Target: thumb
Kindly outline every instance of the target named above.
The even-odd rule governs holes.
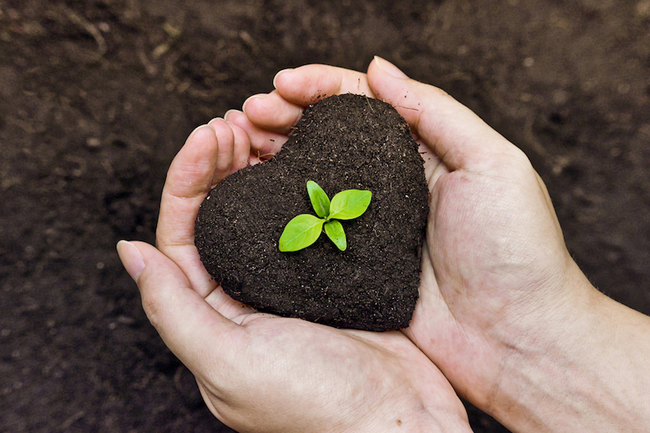
[[[141,294],[143,307],[148,318],[172,352],[195,374],[202,373],[206,363],[206,353],[217,354],[219,362],[226,361],[221,358],[232,352],[235,344],[235,337],[239,327],[216,311],[193,289],[184,273],[174,262],[154,247],[145,243],[120,241],[117,245],[118,253],[123,264],[137,284]]]
[[[413,132],[435,153],[450,170],[461,169],[480,170],[493,166],[495,160],[493,156],[519,152],[517,148],[495,131],[469,109],[438,88],[410,79],[393,64],[376,56],[369,66],[367,76],[370,87],[377,97],[394,106],[411,127]]]

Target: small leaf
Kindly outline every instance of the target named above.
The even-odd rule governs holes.
[[[307,181],[307,188],[310,199],[315,212],[319,217],[324,218],[328,216],[330,208],[330,201],[327,195],[324,191],[316,182],[312,181]]]
[[[339,221],[335,220],[331,220],[324,224],[324,228],[325,232],[331,241],[337,246],[339,250],[344,251],[346,250],[347,246],[346,236],[342,225]]]
[[[295,217],[286,225],[282,234],[279,240],[279,250],[282,252],[289,252],[296,251],[308,247],[316,241],[320,235],[325,220],[316,217],[312,215],[302,214]]]
[[[362,215],[368,207],[372,197],[371,191],[361,190],[345,190],[335,195],[331,201],[329,219],[334,219],[347,220],[356,218]]]

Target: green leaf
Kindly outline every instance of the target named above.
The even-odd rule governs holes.
[[[330,207],[329,219],[334,219],[347,220],[356,218],[362,215],[368,207],[371,200],[372,195],[371,191],[353,189],[340,192],[333,197]]]
[[[324,224],[324,230],[326,234],[333,243],[337,246],[339,250],[344,251],[346,250],[347,246],[346,236],[342,225],[339,221],[335,220],[331,220]]]
[[[324,191],[316,182],[312,181],[307,181],[307,187],[308,193],[313,207],[316,213],[319,217],[324,218],[328,216],[330,208],[330,201],[327,195]]]
[[[289,252],[296,251],[308,247],[316,241],[320,235],[325,220],[316,217],[312,215],[302,214],[295,217],[286,225],[282,234],[279,240],[279,250],[282,252]]]

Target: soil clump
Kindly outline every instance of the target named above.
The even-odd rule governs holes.
[[[407,124],[392,106],[379,100],[350,94],[326,98],[306,109],[301,119],[282,149],[270,161],[243,169],[230,176],[212,190],[201,206],[196,223],[196,246],[207,270],[230,296],[263,312],[299,318],[336,327],[378,331],[394,330],[408,326],[418,297],[421,251],[428,211],[428,190],[424,174],[423,161]],[[314,214],[305,186],[308,180],[316,181],[330,197],[345,189],[372,190],[373,197],[368,210],[358,219],[342,222],[348,241],[347,251],[341,251],[324,235],[308,248],[290,254],[278,251],[278,240],[287,222],[300,213]]]

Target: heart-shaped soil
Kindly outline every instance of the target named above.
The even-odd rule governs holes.
[[[378,331],[393,330],[408,326],[418,297],[421,251],[428,210],[428,192],[421,156],[407,124],[391,105],[365,96],[348,94],[326,98],[305,110],[301,119],[280,152],[267,162],[239,170],[212,189],[200,208],[195,227],[195,243],[205,268],[230,296],[263,312],[304,319],[336,327]],[[286,224],[298,214],[315,214],[305,186],[308,179],[317,182],[331,199],[338,192],[348,189],[370,190],[373,198],[367,211],[357,219],[342,222],[347,238],[348,249],[341,251],[324,235],[306,249],[289,253],[279,252],[278,241]]]

